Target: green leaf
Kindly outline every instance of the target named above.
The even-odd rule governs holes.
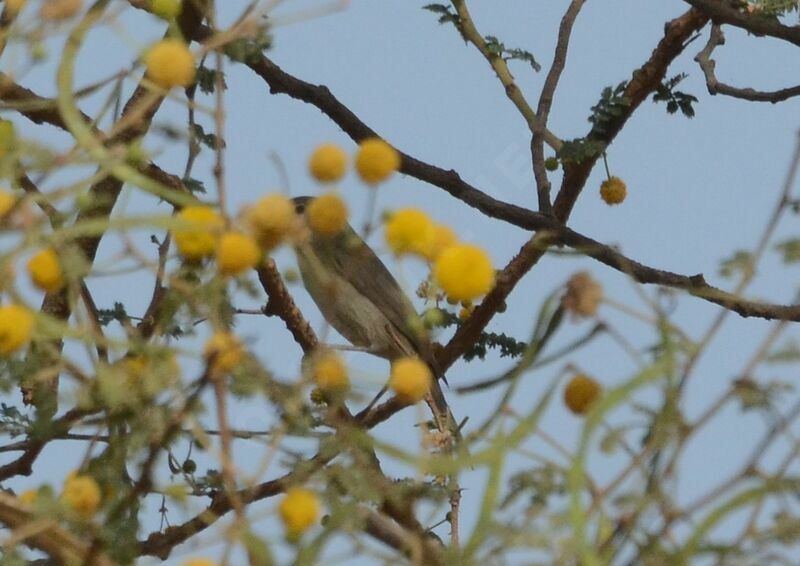
[[[615,87],[605,87],[601,93],[601,97],[597,104],[591,107],[592,113],[587,120],[593,124],[592,133],[597,134],[602,134],[606,132],[608,125],[625,112],[626,108],[630,105],[630,100],[623,94],[627,86],[627,81],[622,81]]]
[[[423,6],[423,9],[431,12],[439,16],[438,21],[441,24],[452,23],[456,28],[460,29],[461,22],[457,14],[451,11],[451,6],[439,4],[430,4]]]
[[[183,183],[192,194],[198,194],[196,193],[205,194],[207,191],[203,182],[197,179],[190,177],[186,177],[182,179]]]
[[[217,143],[220,143],[223,148],[225,147],[225,142],[212,133],[207,133],[201,125],[193,122],[192,127],[192,133],[194,138],[207,147],[213,150],[217,150]]]
[[[217,80],[217,71],[201,65],[197,70],[196,77],[196,82],[201,91],[206,94],[210,94],[215,91]],[[222,83],[223,90],[227,90],[227,85],[224,79],[224,75],[223,74]]]
[[[795,363],[800,361],[800,344],[794,341],[791,341],[765,356],[765,362],[774,364],[783,363]]]
[[[730,257],[722,261],[719,270],[719,276],[726,278],[730,278],[739,273],[746,273],[753,269],[753,261],[751,253],[743,250],[738,250]]]
[[[263,27],[256,33],[255,37],[250,37],[237,39],[230,42],[225,46],[225,52],[228,57],[235,62],[246,63],[255,62],[262,56],[263,52],[272,47],[272,37],[269,33],[267,27]]]
[[[684,72],[662,82],[657,88],[652,99],[655,102],[666,102],[666,109],[669,114],[673,114],[680,110],[682,114],[688,118],[692,118],[696,115],[692,104],[699,100],[694,96],[681,91],[674,90],[676,86],[688,76]]]
[[[602,153],[605,149],[605,145],[602,141],[583,138],[576,138],[578,139],[564,141],[558,152],[558,157],[564,163],[571,163],[576,164],[588,159],[594,158]]]
[[[784,263],[789,264],[800,261],[800,239],[796,238],[785,240],[775,245],[775,249],[779,251],[782,255],[782,259]]]
[[[518,60],[526,62],[537,72],[542,68],[531,52],[517,48],[508,49],[497,37],[489,35],[484,38],[486,47],[489,53],[506,61],[511,60]]]
[[[119,302],[115,302],[112,309],[98,309],[98,321],[101,326],[106,326],[113,321],[116,321],[122,323],[130,319],[123,304]]]

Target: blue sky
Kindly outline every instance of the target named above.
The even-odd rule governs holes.
[[[434,15],[421,9],[425,2],[355,0],[345,9],[325,16],[301,17],[295,24],[280,24],[324,3],[286,1],[275,12],[274,48],[267,54],[288,72],[307,81],[325,85],[371,127],[404,152],[442,167],[456,169],[463,177],[496,198],[533,208],[537,199],[530,171],[527,130],[485,60],[450,27],[438,25]],[[707,31],[689,47],[668,73],[689,73],[681,88],[699,98],[694,119],[667,115],[664,106],[645,102],[609,150],[611,172],[625,179],[629,197],[621,207],[607,207],[596,192],[603,177],[601,166],[592,175],[569,223],[573,228],[600,241],[618,245],[629,257],[650,265],[687,274],[703,273],[712,284],[731,285],[717,276],[718,263],[737,249],[753,247],[778,197],[798,128],[798,101],[761,105],[708,95],[693,57],[706,41]],[[281,95],[272,97],[262,81],[241,64],[227,67],[227,183],[232,211],[270,190],[287,189],[295,196],[316,190],[305,169],[306,157],[319,142],[333,141],[352,151],[355,145],[318,110]],[[682,1],[646,3],[633,0],[588,1],[575,26],[568,63],[555,98],[548,128],[565,140],[588,132],[587,118],[603,87],[624,81],[646,59],[661,36],[664,23],[688,9]],[[463,239],[486,246],[498,266],[504,265],[530,236],[520,229],[486,218],[436,188],[399,175],[378,190],[379,207],[419,206],[455,228]],[[547,256],[524,280],[510,298],[507,312],[494,318],[490,330],[527,338],[542,300],[576,271],[588,268],[613,300],[643,309],[643,304],[626,277],[590,260]],[[687,450],[677,491],[689,497],[700,492],[744,458],[743,446],[755,441],[764,429],[762,419],[732,410],[723,413]],[[469,4],[479,30],[533,53],[546,70],[550,63],[559,20],[567,3],[512,0],[500,3],[483,0]],[[733,315],[690,380],[684,407],[690,417],[697,414],[733,380],[771,325],[762,321],[745,321]],[[790,73],[776,72],[791,55],[785,45],[728,30],[728,44],[716,52],[719,78],[737,85],[768,89],[786,86]],[[84,50],[78,70],[79,84],[87,84],[124,67],[133,55],[163,34],[163,27],[150,16],[127,9],[118,28],[94,34]],[[278,320],[247,316],[237,326],[276,375],[295,376],[300,353]],[[630,377],[637,367],[613,341],[603,337],[568,360],[610,386]],[[793,269],[784,269],[773,253],[765,259],[749,295],[787,303],[796,292]],[[702,335],[719,309],[697,299],[681,297],[673,316],[693,339]],[[556,364],[526,376],[513,406],[527,412],[564,365]],[[582,423],[556,402],[541,426],[567,446],[572,446]],[[451,383],[466,383],[503,372],[512,363],[490,355],[486,362],[456,365],[447,375]],[[656,337],[650,328],[603,306],[600,314],[640,349],[652,345]],[[455,413],[477,424],[497,400],[499,390],[463,397],[449,394]],[[186,148],[171,147],[166,139],[151,135],[147,145],[163,169],[181,172]],[[360,355],[350,355],[364,392],[377,389],[386,364]],[[483,486],[483,471],[465,474],[464,528],[469,530]],[[43,95],[54,94],[52,64],[21,72],[19,82]],[[535,105],[544,76],[522,63],[511,63],[519,85]],[[270,417],[257,404],[243,404],[233,417],[233,426],[263,428]],[[368,192],[351,174],[340,186],[358,219]],[[419,414],[410,409],[376,432],[389,438],[402,429],[412,437]],[[391,267],[410,293],[424,274],[424,267],[411,261]],[[98,302],[106,307],[119,298],[120,287],[99,279],[91,283]],[[47,128],[16,120],[23,132],[58,146],[66,139]],[[292,289],[308,318],[321,329],[321,317],[300,286]],[[589,466],[600,478],[612,475],[622,460],[596,458]],[[185,112],[178,103],[165,105],[156,122],[180,124]],[[558,343],[569,343],[588,329],[589,323],[564,325]],[[57,466],[69,451],[63,443],[45,453],[40,465]],[[213,187],[210,154],[199,159],[195,174]],[[154,210],[153,200],[132,195],[127,202],[127,211]],[[22,50],[7,53],[3,70],[24,70]],[[114,259],[119,243],[109,239],[101,248],[100,266]],[[246,3],[226,0],[221,20],[232,19]],[[790,217],[779,229],[778,239],[796,234],[796,221]],[[246,468],[256,463],[243,445],[236,461]],[[149,297],[133,293],[128,298],[132,312]],[[276,256],[282,269],[294,265],[290,252]],[[275,158],[284,165],[291,185],[284,188]],[[241,296],[236,306],[256,307],[261,300]],[[270,501],[255,508],[255,516],[265,516],[274,504]],[[47,42],[54,57],[63,38]],[[527,464],[522,458],[510,462],[509,471]],[[145,274],[129,283],[150,285]],[[180,547],[174,554],[176,560],[191,550]],[[656,288],[643,289],[654,298]],[[529,446],[545,451],[540,442]]]

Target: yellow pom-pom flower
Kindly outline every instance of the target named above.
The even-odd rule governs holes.
[[[73,473],[66,479],[61,497],[62,502],[78,514],[85,518],[89,518],[97,511],[102,499],[100,487],[92,477],[87,475],[79,475]]]
[[[625,199],[627,194],[627,188],[625,183],[618,177],[612,176],[601,184],[600,193],[602,199],[609,205],[614,205],[622,203]]]
[[[18,305],[10,304],[11,305],[0,306],[0,355],[7,356],[17,351],[26,345],[30,340],[33,333],[35,321],[33,314],[26,308]]]
[[[320,504],[318,498],[313,492],[307,489],[296,487],[288,489],[284,498],[279,505],[278,512],[289,534],[295,536],[302,534],[317,521],[320,514]]]
[[[334,352],[323,352],[317,356],[313,363],[313,378],[317,386],[322,390],[328,392],[339,392],[347,390],[350,384],[346,365],[340,356]]]
[[[261,256],[261,251],[256,242],[252,237],[238,232],[228,232],[223,234],[219,241],[216,252],[216,261],[218,269],[221,275],[230,276],[239,275],[245,271],[253,268],[258,262]]]
[[[143,58],[147,71],[147,77],[163,89],[170,89],[178,86],[187,87],[193,83],[196,71],[194,55],[183,41],[175,39],[164,39],[151,46]]]
[[[30,506],[34,504],[38,497],[38,489],[29,489],[20,493],[17,497],[22,504]]]
[[[163,19],[168,20],[176,18],[181,14],[182,8],[182,0],[152,0],[151,5],[151,9],[153,13]]]
[[[584,374],[578,373],[568,383],[564,391],[564,401],[567,407],[575,414],[582,415],[588,411],[592,404],[601,394],[602,388],[598,382]]]
[[[396,255],[409,254],[415,254],[428,258],[433,252],[436,240],[436,232],[434,223],[426,213],[416,208],[405,208],[393,212],[386,222],[385,227],[385,238],[389,247]]]
[[[313,199],[308,205],[305,212],[308,225],[313,232],[325,237],[331,237],[341,232],[347,224],[348,216],[348,210],[346,205],[342,198],[334,193],[327,193]]]
[[[330,183],[338,181],[345,175],[347,167],[347,155],[337,144],[327,143],[317,147],[310,157],[308,166],[311,174],[315,179],[323,183]]]
[[[487,253],[479,247],[471,244],[455,244],[445,249],[436,260],[433,271],[436,282],[448,296],[448,300],[461,301],[469,301],[488,293],[494,285],[495,279],[495,270]]]
[[[603,298],[603,289],[599,282],[594,280],[588,272],[583,271],[575,274],[568,280],[566,292],[561,300],[561,306],[567,311],[580,318],[595,316],[599,306]]]
[[[394,148],[384,141],[378,138],[370,138],[361,142],[356,155],[355,166],[360,177],[367,184],[374,185],[386,180],[400,167],[401,163],[400,155]]]
[[[16,197],[11,193],[7,191],[0,190],[0,220],[9,212],[16,202]]]
[[[242,360],[245,354],[245,350],[244,346],[237,336],[228,332],[217,332],[207,341],[204,347],[203,354],[207,362],[211,364],[211,372],[215,374],[222,374],[229,373],[238,367]]]
[[[458,243],[458,238],[455,232],[450,228],[448,226],[436,224],[434,227],[434,232],[433,243],[428,253],[425,257],[430,261],[434,261],[446,248]]]
[[[64,275],[59,258],[55,250],[51,248],[46,248],[41,250],[31,257],[27,265],[28,272],[33,283],[37,287],[49,293],[55,293],[64,287],[65,283]]]
[[[210,256],[215,252],[220,234],[224,227],[224,220],[212,207],[200,205],[186,206],[178,213],[177,218],[183,224],[174,231],[173,236],[179,253],[185,258],[191,260],[198,260]]]
[[[266,251],[270,251],[284,241],[289,234],[294,225],[296,218],[295,206],[284,194],[274,193],[263,197],[250,206],[245,212],[245,221],[258,243]]]
[[[399,359],[393,362],[388,385],[402,402],[411,404],[422,400],[430,390],[433,379],[432,373],[427,364],[417,358],[408,357]]]
[[[216,562],[212,560],[204,558],[192,558],[184,561],[182,566],[217,566]]]

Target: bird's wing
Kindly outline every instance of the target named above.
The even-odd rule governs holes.
[[[323,254],[323,261],[328,262],[330,267],[351,283],[356,290],[371,301],[387,318],[397,331],[407,338],[423,358],[427,357],[428,343],[424,336],[414,329],[412,322],[418,315],[414,307],[391,273],[367,244],[354,231],[349,231],[337,237],[348,239],[345,243],[349,252],[344,258],[341,254]]]

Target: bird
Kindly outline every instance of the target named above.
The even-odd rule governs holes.
[[[412,303],[390,271],[370,247],[347,223],[342,231],[333,236],[322,236],[309,231],[305,236],[295,240],[294,249],[301,277],[305,287],[326,321],[353,345],[391,362],[403,357],[418,357],[429,366],[434,376],[427,401],[433,413],[437,428],[443,432],[449,431],[458,440],[460,434],[438,380],[443,377],[437,366],[431,342]],[[313,197],[299,196],[292,199],[298,216],[302,219],[306,207]]]

